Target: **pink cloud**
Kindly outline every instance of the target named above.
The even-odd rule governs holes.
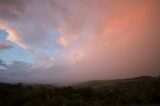
[[[3,50],[13,48],[13,46],[8,44],[1,41],[0,42],[0,50]]]

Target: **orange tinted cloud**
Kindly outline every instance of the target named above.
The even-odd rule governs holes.
[[[27,47],[24,43],[23,45],[23,41],[22,43],[20,38],[19,37],[19,36],[14,28],[12,28],[10,24],[6,23],[0,23],[0,29],[1,29],[7,32],[8,34],[7,40],[9,40],[15,43],[24,48],[28,48]]]

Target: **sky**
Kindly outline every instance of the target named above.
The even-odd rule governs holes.
[[[15,83],[19,82],[28,83],[70,83],[82,81],[99,80],[120,79],[141,76],[156,76],[160,75],[160,0],[0,0],[0,82],[6,82]]]

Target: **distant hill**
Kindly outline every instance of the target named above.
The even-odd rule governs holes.
[[[73,84],[73,86],[78,87],[92,87],[94,88],[106,86],[123,85],[129,84],[131,85],[132,83],[134,87],[135,86],[143,84],[149,84],[156,83],[160,83],[160,78],[158,77],[145,76],[141,76],[139,77],[124,79],[109,80],[98,80],[83,82],[77,84]]]

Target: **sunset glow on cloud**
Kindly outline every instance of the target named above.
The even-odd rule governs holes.
[[[159,50],[160,42],[160,6],[160,0],[0,0],[0,82],[45,82],[49,83],[54,82],[62,82],[64,81],[69,82],[91,80],[125,78],[143,75],[148,75],[155,76],[160,74],[160,48]],[[26,61],[18,61],[13,57],[19,56],[19,59],[23,59]],[[16,53],[13,56],[12,52]],[[6,58],[10,56],[10,59]],[[1,49],[7,48],[4,50]]]

